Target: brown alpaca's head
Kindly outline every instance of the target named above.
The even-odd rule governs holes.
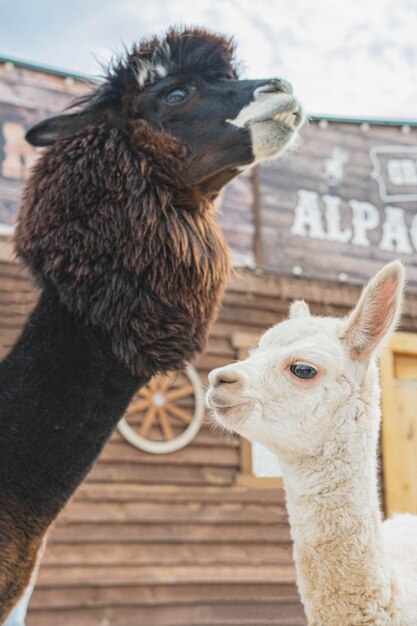
[[[47,147],[35,165],[27,182],[15,236],[16,252],[43,286],[54,288],[68,309],[111,336],[114,352],[135,373],[175,369],[204,347],[208,327],[218,308],[229,267],[228,251],[210,208],[212,199],[242,168],[280,153],[292,140],[303,116],[288,83],[279,80],[239,81],[232,61],[234,49],[228,40],[199,29],[171,30],[162,41],[155,38],[142,43],[111,69],[106,81],[79,104],[79,110],[43,121],[26,134],[30,143]]]
[[[69,137],[82,133],[87,127],[102,126],[117,128],[127,139],[132,148],[146,154],[150,164],[155,159],[158,175],[181,193],[185,190],[212,197],[243,168],[259,161],[277,156],[290,144],[303,120],[303,114],[288,82],[276,78],[259,80],[239,80],[233,59],[234,49],[231,41],[201,29],[193,28],[183,30],[171,29],[162,40],[154,37],[135,46],[128,56],[112,66],[104,83],[89,96],[79,101],[80,109],[75,113],[61,115],[42,121],[27,132],[27,141],[36,146],[47,146],[64,137]]]

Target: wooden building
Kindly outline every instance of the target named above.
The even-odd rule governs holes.
[[[184,447],[168,454],[150,453],[133,446],[116,431],[101,457],[52,530],[29,613],[28,626],[301,626],[306,623],[297,594],[285,504],[279,469],[263,448],[215,432],[205,420],[195,438]],[[362,284],[385,262],[398,256],[408,264],[409,290],[402,328],[382,358],[384,505],[387,511],[417,510],[417,419],[412,411],[417,399],[417,124],[318,119],[303,130],[301,144],[293,154],[235,179],[221,197],[220,223],[231,247],[235,271],[228,284],[220,314],[211,331],[208,350],[193,363],[204,385],[210,369],[244,356],[265,328],[285,317],[290,300],[304,297],[316,313],[342,315],[356,303]],[[0,257],[0,329],[2,354],[8,352],[38,296],[27,274],[15,262],[9,237],[25,173],[36,155],[24,142],[24,127],[66,106],[70,98],[89,88],[80,77],[65,75],[4,59],[0,61]],[[150,441],[174,438],[184,429],[184,416],[193,414],[194,397],[188,397],[189,381],[173,378],[169,383],[179,404],[145,427],[147,391],[134,398],[128,418],[130,425]]]

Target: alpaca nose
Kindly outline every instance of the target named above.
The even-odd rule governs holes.
[[[278,92],[288,94],[293,94],[293,88],[291,83],[283,79],[274,78],[269,81],[267,85],[261,91],[268,92]]]
[[[229,366],[221,368],[218,368],[210,372],[209,377],[209,381],[212,387],[215,388],[221,385],[226,384],[231,384],[241,382],[241,377],[236,371],[236,370]]]

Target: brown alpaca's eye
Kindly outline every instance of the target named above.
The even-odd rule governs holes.
[[[290,371],[297,377],[304,380],[311,379],[317,375],[317,370],[312,367],[312,366],[304,364],[297,363],[293,363],[290,367]]]
[[[185,89],[179,88],[175,88],[175,89],[168,93],[165,97],[165,99],[168,104],[176,104],[180,103],[184,101],[188,98],[189,94],[189,92]]]

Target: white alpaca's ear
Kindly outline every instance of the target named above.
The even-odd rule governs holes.
[[[382,268],[364,289],[357,305],[347,319],[343,335],[352,359],[359,361],[366,359],[387,339],[395,329],[400,319],[403,301],[403,295],[406,279],[404,265],[399,261],[395,261]]]
[[[305,318],[310,316],[310,312],[309,308],[307,304],[304,300],[296,300],[291,303],[289,310],[289,318],[292,319],[301,318]]]

